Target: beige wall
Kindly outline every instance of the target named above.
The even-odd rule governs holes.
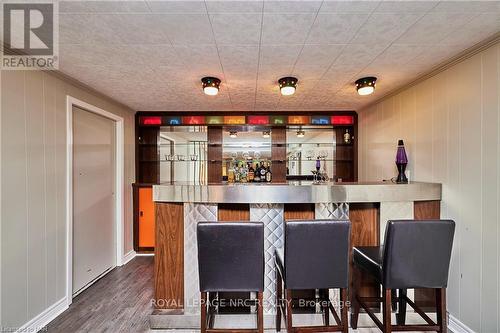
[[[386,99],[359,112],[359,180],[375,180],[388,179],[396,175],[394,162],[397,140],[404,139],[409,157],[409,168],[412,180],[439,182],[443,184],[442,217],[454,219],[457,224],[448,291],[449,313],[477,332],[497,332],[500,327],[500,284],[499,277],[500,259],[499,196],[500,178],[500,43],[487,49],[433,77],[394,96]]]
[[[38,71],[1,71],[1,261],[1,327],[19,327],[30,320],[65,296],[66,267],[65,222],[66,193],[66,95],[72,96],[125,118],[125,182],[124,186],[125,218],[124,254],[132,249],[132,203],[131,184],[134,179],[134,120],[132,111],[95,95],[51,75]]]

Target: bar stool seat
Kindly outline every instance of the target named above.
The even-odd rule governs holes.
[[[385,333],[396,331],[433,331],[447,333],[446,308],[446,291],[455,224],[452,220],[397,220],[388,222],[386,229],[384,246],[378,247],[353,247],[353,303],[351,315],[351,328],[356,329],[361,306],[380,329]],[[434,289],[436,298],[436,321],[432,320],[423,310],[408,297],[406,289],[419,288]],[[361,289],[360,281],[363,273],[369,275],[382,285],[382,297],[367,297],[360,294]],[[419,314],[426,324],[406,325],[405,320],[407,304]],[[382,321],[376,317],[368,303],[382,302]],[[399,307],[396,317],[396,325],[391,324],[391,314],[397,303]],[[395,300],[395,290],[399,290],[399,294]]]
[[[383,252],[384,250],[382,246],[368,246],[364,247],[353,247],[353,260],[354,264],[368,272],[379,282],[382,281],[382,272]]]
[[[294,221],[286,221],[284,225],[284,247],[275,249],[276,289],[277,306],[276,319],[276,329],[279,333],[281,329],[281,319],[284,315],[288,333],[307,333],[340,331],[347,333],[348,329],[347,289],[349,284],[348,272],[349,262],[350,220],[296,220]],[[294,304],[300,308],[301,300],[293,297],[293,293],[300,290],[318,290],[319,296],[305,303],[312,303],[322,309],[323,325],[309,326],[294,326],[292,320]],[[329,294],[329,289],[339,289],[341,297],[332,303]],[[335,325],[330,324],[330,313],[334,317]],[[340,310],[338,314],[333,303],[338,303]]]
[[[198,222],[197,229],[198,259],[201,308],[201,333],[219,333],[223,332],[232,333],[236,332],[257,333],[263,333],[263,301],[264,279],[264,226],[262,222],[239,222]],[[256,329],[224,329],[214,328],[214,318],[220,309],[219,304],[221,292],[248,292],[257,294],[257,299],[245,299],[244,302],[256,306],[257,324]]]

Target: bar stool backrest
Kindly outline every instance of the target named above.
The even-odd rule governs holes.
[[[200,222],[197,226],[198,259],[200,292],[218,292],[231,291],[252,292],[263,291],[264,287],[264,227],[262,222]]]
[[[417,288],[447,288],[449,266],[450,262],[455,225],[455,221],[449,220],[394,220],[388,222],[385,235],[383,266],[383,283],[386,288],[394,289]]]
[[[294,220],[285,222],[285,280],[287,289],[313,289],[348,288],[349,253],[350,235],[350,221],[346,220]]]

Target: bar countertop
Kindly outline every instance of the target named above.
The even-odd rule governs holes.
[[[283,184],[251,183],[225,184],[227,183],[203,185],[191,183],[169,183],[157,185],[153,185],[153,201],[158,202],[212,203],[249,203],[253,204],[268,203],[308,203],[349,202],[353,203],[360,202],[384,202],[441,200],[442,185],[438,183],[412,182],[408,184],[397,184],[389,181],[383,182],[375,182],[335,183],[331,182],[317,185],[311,182],[297,181],[290,181]]]

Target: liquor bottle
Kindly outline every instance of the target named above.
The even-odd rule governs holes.
[[[235,181],[235,172],[233,164],[233,162],[229,162],[228,177],[228,182],[230,183],[234,183]]]
[[[261,182],[265,182],[266,180],[266,167],[264,163],[263,161],[262,166],[260,170],[260,180]]]
[[[348,129],[346,129],[346,131],[344,135],[343,134],[344,143],[348,144],[351,143],[351,136]]]
[[[242,162],[242,165],[240,169],[240,182],[245,183],[248,181],[248,170],[247,166],[245,162]]]
[[[240,175],[241,177],[239,163],[238,161],[236,168],[235,169],[235,182],[239,183],[240,181]]]
[[[249,163],[248,172],[248,182],[252,182],[254,181],[255,171],[252,166],[252,163]]]
[[[267,168],[266,175],[266,182],[268,182],[268,183],[272,181],[272,175],[270,163]]]
[[[256,166],[254,178],[254,182],[260,182],[260,172],[261,166],[260,168],[259,163],[256,163]]]

